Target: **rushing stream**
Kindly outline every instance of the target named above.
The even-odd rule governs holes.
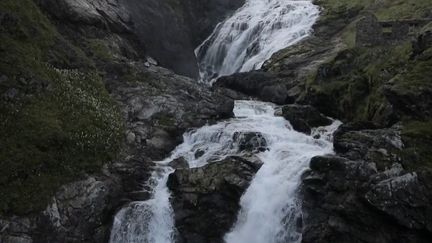
[[[296,195],[302,173],[306,170],[312,157],[332,153],[332,134],[340,124],[337,120],[329,127],[315,128],[311,136],[296,132],[284,118],[276,115],[278,107],[270,103],[254,101],[236,101],[234,110],[235,118],[199,128],[184,134],[184,142],[173,151],[170,157],[156,163],[153,174],[145,187],[152,196],[148,201],[130,203],[115,216],[110,243],[170,243],[175,242],[175,229],[173,213],[170,203],[170,192],[166,184],[168,176],[175,170],[168,165],[173,159],[184,157],[191,168],[204,166],[209,163],[234,155],[241,156],[233,134],[245,132],[256,132],[261,134],[267,142],[268,150],[261,152],[256,156],[264,163],[241,199],[241,209],[236,222],[231,231],[226,233],[224,240],[229,243],[275,243],[298,242],[302,239],[298,227],[298,222],[301,217],[300,205]],[[309,34],[318,14],[318,8],[309,1],[261,0],[247,0],[245,5],[230,18],[219,24],[213,33],[196,51],[201,70],[201,81],[210,82],[220,76],[260,68],[264,62],[279,50],[295,43]],[[203,156],[195,158],[196,151],[204,152]]]
[[[319,10],[317,6],[312,4],[311,0],[247,0],[244,6],[235,13],[232,17],[221,23],[217,26],[211,36],[200,45],[195,51],[199,61],[201,80],[206,81],[213,80],[218,77],[232,74],[238,72],[243,72],[261,68],[265,61],[269,59],[273,54],[280,50],[296,43],[308,35],[311,31],[312,27],[319,15]]]

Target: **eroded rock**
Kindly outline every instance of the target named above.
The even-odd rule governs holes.
[[[171,199],[175,214],[175,223],[180,237],[179,241],[187,243],[222,242],[222,238],[235,222],[237,213],[240,208],[239,202],[241,196],[247,188],[253,177],[261,166],[238,157],[230,157],[221,161],[211,163],[201,168],[187,169],[180,169],[169,176],[168,185],[173,194]]]

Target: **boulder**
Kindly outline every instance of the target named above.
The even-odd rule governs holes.
[[[172,204],[175,214],[175,224],[179,234],[179,242],[203,243],[206,242],[212,243],[223,242],[223,236],[232,226],[235,222],[237,213],[240,208],[239,202],[242,195],[248,187],[250,182],[260,167],[261,166],[238,157],[230,157],[220,161],[212,163],[200,168],[188,169],[179,169],[169,176],[168,182],[168,186],[172,192]]]
[[[322,126],[326,126],[332,124],[332,120],[321,114],[318,110],[311,106],[305,105],[287,105],[282,107],[282,115],[285,119],[289,121],[292,126],[294,130],[307,134],[311,134],[311,129]]]
[[[189,164],[185,158],[181,157],[176,159],[174,159],[171,163],[170,161],[170,166],[175,169],[185,169],[189,168]]]
[[[400,133],[401,128],[397,125],[390,128],[376,129],[366,129],[370,127],[377,127],[373,124],[369,123],[349,123],[341,126],[334,134],[334,147],[336,152],[340,155],[352,160],[362,160],[375,163],[379,170],[384,170],[391,167],[392,164],[396,162],[401,162],[399,155],[403,148],[403,144]],[[361,129],[362,126],[365,129]]]
[[[261,133],[255,132],[235,132],[233,136],[233,139],[234,143],[238,144],[239,152],[252,152],[254,153],[259,152],[263,152],[267,150],[267,142]]]
[[[334,135],[334,142],[337,155],[321,156],[313,158],[310,165],[311,170],[304,174],[301,193],[303,201],[304,225],[303,242],[428,242],[431,234],[431,214],[430,205],[432,197],[428,186],[432,179],[430,171],[410,172],[404,169],[404,162],[399,156],[404,149],[400,136],[400,127],[396,125],[389,128],[380,128],[372,123],[364,123],[343,124]]]
[[[241,93],[255,97],[257,97],[264,101],[272,102],[278,104],[285,104],[293,101],[288,97],[288,90],[285,85],[281,84],[281,80],[274,74],[269,72],[257,71],[250,71],[252,72],[239,73],[219,78],[214,85],[215,87],[226,88],[233,90],[239,93]]]

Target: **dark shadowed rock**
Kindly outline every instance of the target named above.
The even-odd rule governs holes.
[[[288,97],[288,90],[286,86],[281,83],[279,78],[275,75],[269,72],[257,71],[250,72],[244,73],[239,73],[219,78],[215,84],[216,87],[222,87],[231,89],[237,92],[256,97],[258,97],[262,100],[272,102],[278,104],[285,104],[293,101]]]
[[[181,169],[171,174],[168,181],[168,185],[173,194],[171,199],[175,214],[175,224],[180,236],[179,242],[189,243],[222,242],[222,238],[235,222],[237,213],[240,208],[239,202],[241,196],[247,188],[250,182],[260,167],[261,166],[238,157],[229,157],[227,159],[209,164],[201,168],[187,169]]]
[[[185,158],[181,157],[176,159],[171,162],[170,161],[170,166],[175,169],[185,169],[189,168],[189,164]]]
[[[267,142],[261,133],[255,132],[235,132],[233,136],[234,143],[237,143],[239,148],[239,152],[262,152],[266,150],[267,148]]]
[[[366,129],[369,127],[374,127],[374,124],[362,123],[355,124],[349,124],[343,125],[335,132],[334,139],[334,146],[337,153],[352,160],[363,160],[375,163],[379,170],[383,170],[390,166],[396,162],[401,162],[398,153],[403,149],[403,145],[400,134],[400,127],[396,125],[392,128],[374,129]],[[358,129],[362,127],[365,129]]]
[[[287,105],[282,107],[282,116],[287,120],[288,120],[295,130],[308,134],[312,133],[311,132],[311,128],[330,125],[333,121],[322,114],[316,109],[314,107],[305,105]]]
[[[432,212],[429,207],[432,197],[429,187],[432,178],[429,172],[413,173],[406,171],[403,167],[404,162],[399,156],[403,148],[400,136],[400,128],[396,126],[389,128],[379,128],[371,123],[354,123],[341,126],[334,136],[335,149],[339,156],[332,156],[316,157],[311,160],[310,169],[304,176],[302,187],[304,222],[303,242],[371,242],[375,243],[388,242],[428,242],[432,234],[430,216]]]

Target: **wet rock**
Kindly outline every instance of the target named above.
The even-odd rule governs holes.
[[[163,159],[177,144],[181,143],[182,135],[187,129],[194,127],[199,127],[217,120],[232,117],[234,104],[233,100],[216,91],[214,92],[208,88],[200,85],[194,80],[176,74],[164,68],[155,66],[148,68],[143,68],[139,63],[129,67],[137,74],[133,78],[136,82],[122,82],[124,80],[113,74],[108,81],[113,96],[118,100],[124,112],[128,130],[136,135],[135,143],[129,148],[133,150],[140,150],[148,156],[156,160]],[[141,77],[145,77],[144,81]]]
[[[278,104],[285,104],[293,101],[288,97],[288,89],[283,85],[281,85],[281,80],[277,76],[273,74],[268,72],[258,71],[251,71],[253,72],[242,73],[232,74],[234,75],[219,78],[215,84],[215,87],[227,88],[233,90],[237,92],[256,97],[259,97],[261,100],[271,102]]]
[[[235,132],[233,136],[233,141],[238,144],[239,150],[241,152],[263,152],[267,150],[267,142],[261,133],[255,132]]]
[[[195,159],[197,159],[201,157],[205,154],[205,151],[201,150],[197,150],[195,154],[194,155]]]
[[[311,106],[303,105],[287,105],[282,107],[282,116],[287,120],[288,120],[295,130],[307,134],[311,134],[311,129],[317,127],[330,125],[333,121],[322,114],[318,110]]]
[[[403,145],[400,134],[400,128],[396,125],[391,128],[377,129],[367,129],[369,127],[375,127],[375,125],[362,123],[364,124],[349,124],[343,125],[335,132],[334,139],[334,143],[335,151],[343,156],[352,160],[363,160],[375,163],[380,171],[390,167],[394,162],[400,162],[399,153],[402,149]],[[362,126],[365,129],[361,129]]]
[[[176,159],[174,159],[171,163],[170,161],[170,166],[174,168],[175,169],[185,169],[189,168],[189,164],[185,158],[181,157]]]
[[[172,203],[175,214],[175,224],[181,238],[179,242],[189,242],[193,243],[208,242],[223,242],[222,238],[235,222],[237,213],[240,208],[239,202],[241,196],[247,188],[253,177],[261,166],[238,157],[229,157],[227,159],[209,164],[201,168],[187,169],[181,169],[171,174],[168,181],[168,185],[173,194]]]
[[[398,221],[398,223],[410,229],[426,230],[432,233],[432,209],[430,208],[432,195],[427,184],[432,178],[422,175],[420,179],[416,173],[406,173],[406,174],[381,181],[372,187],[365,195],[366,200],[377,209],[387,214]]]
[[[403,166],[404,162],[398,156],[403,147],[399,134],[400,128],[396,126],[389,128],[380,128],[371,123],[354,123],[341,126],[334,136],[335,149],[338,155],[323,156],[312,158],[310,166],[311,170],[305,173],[303,180],[302,190],[304,221],[303,242],[391,242],[395,241],[410,242],[427,242],[432,232],[430,219],[431,211],[429,206],[432,198],[428,185],[432,178],[430,172],[426,171],[413,173],[405,170]]]

